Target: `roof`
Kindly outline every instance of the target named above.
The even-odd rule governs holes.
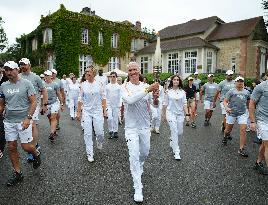
[[[198,37],[193,37],[193,38],[178,40],[166,41],[162,41],[160,44],[161,50],[164,54],[164,52],[168,52],[174,50],[179,50],[189,48],[207,47],[211,48],[218,49],[217,47],[213,45]],[[155,42],[146,47],[145,47],[138,52],[138,54],[143,54],[154,53],[155,51],[156,46],[156,42]]]
[[[172,38],[185,36],[188,35],[192,35],[196,34],[203,33],[209,29],[215,22],[224,23],[221,19],[216,16],[206,18],[197,20],[191,20],[185,23],[171,26],[169,26],[159,31],[159,33],[161,37],[161,39],[168,39]]]
[[[233,22],[229,23],[225,23],[218,26],[207,38],[208,41],[212,41],[228,39],[249,36],[252,32],[256,26],[259,21],[263,19],[263,17],[259,16],[261,17],[257,17],[249,19]]]

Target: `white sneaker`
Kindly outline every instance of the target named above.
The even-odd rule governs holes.
[[[93,162],[94,160],[93,156],[89,155],[88,156],[88,160],[89,162]]]
[[[135,189],[134,200],[136,202],[143,202],[143,198],[142,189]]]
[[[177,160],[181,160],[180,154],[179,153],[175,153],[174,156],[175,159]]]
[[[159,129],[160,128],[155,128],[155,132],[156,134],[160,134]]]
[[[100,149],[100,151],[103,147],[102,143],[97,140],[97,149]]]

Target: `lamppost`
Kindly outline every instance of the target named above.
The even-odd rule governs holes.
[[[159,82],[160,81],[159,77],[160,79],[160,74],[162,71],[162,60],[161,53],[160,40],[160,36],[158,32],[156,35],[157,36],[157,40],[156,47],[153,60],[153,71],[155,82]]]

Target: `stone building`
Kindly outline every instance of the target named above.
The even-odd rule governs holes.
[[[161,39],[162,61],[162,72],[168,72],[177,73],[185,77],[197,71],[201,73],[207,73],[222,72],[228,69],[232,69],[236,73],[249,77],[254,77],[259,76],[267,69],[268,37],[263,17],[259,17],[228,23],[226,23],[216,16],[206,18],[197,20],[194,19],[182,24],[169,26],[159,31]],[[137,59],[141,66],[143,72],[153,72],[153,57],[156,44],[156,39],[148,46],[138,51],[136,55]]]

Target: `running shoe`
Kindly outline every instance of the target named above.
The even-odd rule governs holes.
[[[113,132],[109,132],[109,136],[108,139],[112,139],[114,136]]]
[[[160,134],[159,128],[155,128],[155,132],[156,134]]]
[[[196,128],[196,126],[195,122],[192,122],[191,125],[192,128]]]
[[[204,122],[204,126],[209,126],[209,121],[205,120]]]
[[[267,169],[262,162],[256,163],[258,162],[256,162],[253,168],[260,174],[264,175],[268,175],[268,170]]]
[[[90,162],[94,162],[94,160],[93,156],[89,155],[87,156],[88,158],[89,163]]]
[[[97,140],[97,149],[100,149],[100,151],[103,147],[102,143]]]
[[[189,120],[188,122],[187,120],[185,126],[189,126],[190,124]]]
[[[36,156],[34,156],[33,167],[35,169],[37,169],[41,164],[41,159],[40,155],[41,155],[39,151],[38,150],[38,155]]]
[[[227,137],[223,137],[222,143],[223,145],[227,145]]]
[[[32,153],[28,152],[27,161],[28,162],[30,163],[34,161],[34,157]]]
[[[8,181],[6,185],[9,186],[13,186],[18,183],[22,181],[23,181],[23,176],[22,172],[18,173],[19,172],[14,171],[11,177]]]
[[[177,161],[181,160],[180,154],[179,153],[175,153],[174,156],[175,160],[179,160]]]
[[[248,157],[248,155],[245,148],[240,149],[238,150],[238,154],[239,154],[243,157]]]
[[[223,133],[225,129],[224,122],[222,122],[221,126],[221,130]]]
[[[143,202],[143,198],[142,189],[135,189],[134,200],[135,202],[139,203]]]
[[[118,138],[118,132],[114,132],[114,136],[112,137],[117,138]]]
[[[3,153],[0,149],[0,160],[3,156]]]
[[[53,133],[51,133],[49,137],[50,141],[53,142],[54,142],[55,138],[55,134]]]

